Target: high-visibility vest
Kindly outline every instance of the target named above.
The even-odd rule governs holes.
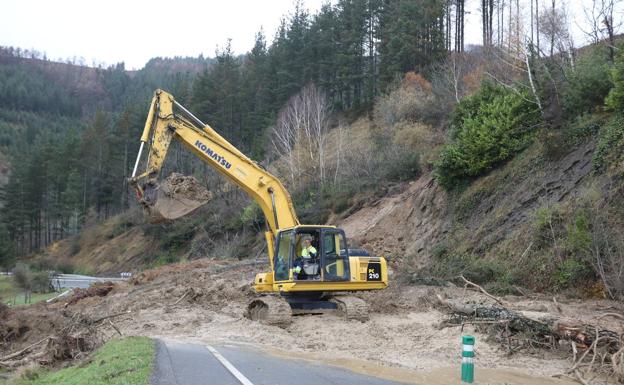
[[[310,247],[304,247],[302,250],[301,256],[305,258],[310,258],[311,256],[311,254],[317,254],[317,250],[312,246],[308,246]]]

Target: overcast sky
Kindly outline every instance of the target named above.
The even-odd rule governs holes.
[[[246,53],[253,45],[255,33],[262,27],[270,43],[281,18],[293,9],[294,0],[195,0],[108,0],[104,1],[72,0],[2,0],[0,31],[0,45],[34,49],[46,53],[49,59],[84,58],[86,64],[100,63],[111,64],[124,61],[127,69],[139,69],[151,58],[157,56],[213,56],[217,45],[222,46],[229,37],[236,53]],[[481,40],[479,0],[467,0],[466,43],[478,44]],[[577,37],[582,37],[577,25],[583,21],[580,4],[591,0],[567,0],[573,10],[571,28],[577,30]],[[306,7],[314,14],[326,0],[305,0]]]

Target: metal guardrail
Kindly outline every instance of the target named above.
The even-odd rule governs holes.
[[[73,274],[60,274],[52,277],[51,280],[52,285],[59,290],[63,288],[88,288],[91,284],[95,283],[104,282],[120,282],[128,280],[130,278],[122,277],[95,277],[83,275]]]

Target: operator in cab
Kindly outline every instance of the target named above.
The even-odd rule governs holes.
[[[307,259],[316,258],[317,254],[317,251],[315,247],[311,245],[312,239],[310,236],[306,236],[303,240],[301,255],[302,258]]]
[[[299,255],[294,264],[293,271],[295,279],[307,279],[311,272],[309,268],[307,269],[303,268],[308,267],[313,263],[317,256],[317,252],[316,248],[312,244],[312,237],[309,235],[304,235],[302,238],[301,250]]]

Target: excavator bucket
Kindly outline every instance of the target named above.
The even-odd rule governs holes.
[[[194,177],[187,176],[177,173],[172,173],[168,178],[161,182],[155,180],[151,180],[145,183],[139,202],[143,207],[149,223],[157,223],[169,220],[174,220],[190,213],[202,206],[212,199],[213,194],[202,186]]]

